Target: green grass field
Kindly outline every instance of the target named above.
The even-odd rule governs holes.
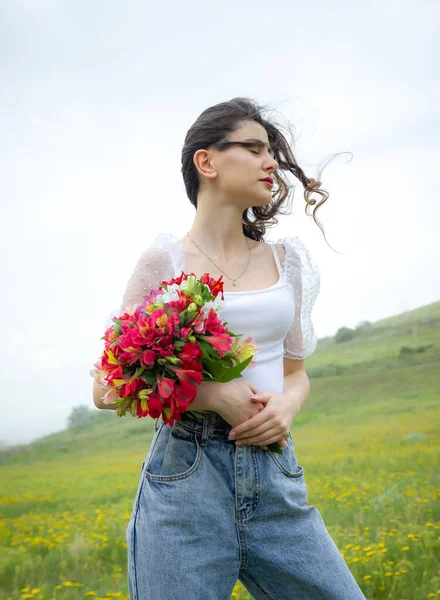
[[[319,509],[334,540],[368,600],[420,600],[426,598],[440,598],[439,527],[439,482],[440,308],[440,302],[360,328],[352,340],[336,344],[334,338],[319,340],[318,349],[306,362],[312,392],[305,407],[292,425],[295,453],[304,468],[310,503]],[[139,479],[141,466],[155,429],[151,419],[117,418],[113,411],[97,411],[92,423],[47,436],[29,445],[0,452],[2,492],[0,499],[0,598],[15,600],[128,598],[126,579],[126,553],[125,532]],[[252,598],[238,581],[231,598]],[[400,353],[403,345],[420,351]],[[93,407],[92,393],[82,402]]]

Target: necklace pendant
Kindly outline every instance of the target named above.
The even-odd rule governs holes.
[[[237,285],[236,282],[233,282],[233,286],[236,286]]]

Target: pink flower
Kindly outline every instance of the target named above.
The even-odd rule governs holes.
[[[118,391],[114,388],[110,388],[107,392],[103,397],[103,403],[106,404],[111,404],[116,403],[116,400],[119,396]]]

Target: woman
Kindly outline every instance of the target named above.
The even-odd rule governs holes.
[[[317,508],[307,504],[307,491],[303,467],[297,463],[290,428],[311,391],[303,360],[316,349],[317,340],[311,320],[311,311],[319,290],[319,271],[299,237],[284,238],[276,244],[263,242],[268,223],[273,224],[291,188],[279,171],[290,171],[304,184],[307,207],[316,203],[309,196],[321,183],[305,177],[280,129],[262,116],[259,105],[242,97],[206,109],[188,131],[182,153],[182,172],[189,199],[197,211],[190,231],[181,240],[168,233],[158,234],[153,244],[142,253],[127,285],[120,310],[140,302],[143,296],[165,279],[179,276],[182,270],[200,277],[206,272],[216,279],[223,275],[225,307],[221,317],[233,332],[253,335],[259,347],[254,368],[246,367],[242,377],[225,384],[203,381],[191,406],[172,427],[162,421],[157,427],[145,460],[127,532],[129,589],[131,600],[228,600],[238,578],[256,599],[291,600],[366,600],[329,533]],[[277,441],[283,446],[282,454],[272,453],[267,446]],[[103,392],[96,391],[96,405],[105,408],[99,398]],[[323,203],[329,195],[319,189]]]

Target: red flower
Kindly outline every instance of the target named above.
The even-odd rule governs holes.
[[[139,361],[141,366],[147,368],[154,365],[157,355],[155,351],[150,349],[145,349],[142,353],[141,357]]]
[[[185,281],[188,277],[184,272],[183,270],[180,275],[176,278],[173,278],[166,282],[161,282],[166,284],[172,286],[170,285],[176,284],[180,286],[180,285],[184,279]],[[194,275],[194,277],[196,277],[193,272],[189,275]]]
[[[200,335],[199,337],[213,346],[221,358],[223,358],[225,353],[231,350],[232,344],[232,339],[230,335],[226,333],[223,333],[219,335],[212,335],[208,336],[204,335]]]
[[[162,377],[158,379],[158,391],[160,396],[164,398],[167,398],[173,393],[175,385],[175,380],[165,377]]]
[[[101,363],[101,368],[107,372],[106,378],[109,379],[118,378],[122,377],[123,372],[121,363],[120,365],[115,362],[119,360],[115,353],[115,352],[109,349],[105,349],[102,356]]]
[[[180,321],[179,314],[183,311],[191,304],[192,300],[187,294],[180,290],[175,290],[178,296],[178,300],[171,300],[165,304],[167,304],[167,310],[172,309],[174,314],[176,314],[179,321]]]
[[[190,334],[191,330],[191,327],[182,327],[180,331],[180,335],[183,340],[186,340]]]
[[[193,361],[200,358],[202,356],[202,352],[199,343],[186,342],[183,346],[181,350],[177,354],[178,358],[185,362]]]
[[[162,404],[160,397],[155,393],[154,393],[149,396],[148,400],[150,412],[150,416],[155,419],[161,416],[163,407]]]
[[[208,313],[205,320],[206,324],[205,331],[213,335],[218,335],[222,334],[227,331],[218,316],[218,315],[212,307]]]
[[[179,406],[184,407],[184,409],[193,401],[197,394],[197,390],[196,386],[190,385],[186,381],[182,381],[181,384],[176,386],[175,389],[174,394]]]
[[[140,418],[150,415],[149,406],[149,398],[141,401],[138,401],[136,407],[136,411],[139,419]]]
[[[143,380],[139,378],[135,379],[126,383],[122,385],[119,389],[119,395],[121,398],[125,398],[128,396],[134,396],[136,392],[144,388],[145,384]]]
[[[206,272],[200,279],[202,283],[208,285],[213,296],[217,296],[220,291],[223,299],[223,286],[224,282],[220,280],[222,280],[223,274],[217,281],[213,278]]]
[[[191,363],[191,368],[187,368],[187,365],[185,363],[181,368],[170,364],[170,367],[176,374],[181,384],[186,383],[190,385],[195,386],[199,385],[202,381],[202,375],[199,371],[203,369],[203,366],[196,363]],[[198,370],[193,369],[196,365]]]

